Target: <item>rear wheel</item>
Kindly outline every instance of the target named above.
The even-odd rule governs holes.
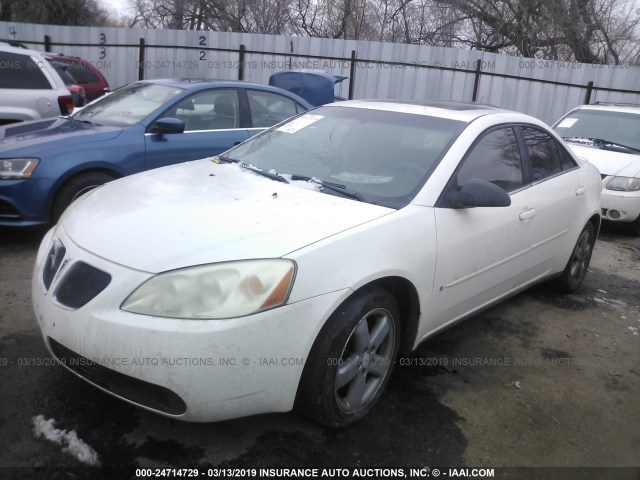
[[[114,176],[101,172],[87,172],[79,175],[71,179],[61,188],[56,197],[53,205],[51,218],[52,224],[56,223],[66,208],[74,201],[87,192],[110,181],[114,180]]]
[[[304,370],[296,401],[296,408],[302,413],[327,426],[334,428],[346,427],[362,419],[372,408],[382,393],[389,379],[398,351],[400,331],[399,309],[393,296],[386,291],[376,288],[366,288],[345,302],[330,318],[317,337]]]
[[[579,288],[583,281],[588,269],[593,249],[596,239],[594,226],[590,223],[587,223],[580,235],[565,269],[560,276],[555,282],[555,286],[561,291],[567,293],[573,293]]]

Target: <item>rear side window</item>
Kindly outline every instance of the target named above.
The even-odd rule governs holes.
[[[538,182],[561,172],[562,168],[557,143],[551,136],[541,130],[530,127],[523,127],[522,131],[531,166],[531,181]]]
[[[67,62],[69,72],[72,76],[79,84],[96,83],[100,81],[98,77],[88,68],[82,64],[77,62]]]
[[[523,173],[519,145],[512,127],[493,130],[483,136],[479,142],[473,146],[457,175],[457,182],[460,187],[473,178],[487,181],[502,188],[508,193],[523,187]]]
[[[252,90],[247,90],[247,94],[252,118],[252,127],[259,128],[270,127],[305,110],[294,101],[282,95],[267,92]]]
[[[0,88],[9,89],[53,89],[42,71],[43,65],[36,63],[30,56],[4,52],[0,52]]]

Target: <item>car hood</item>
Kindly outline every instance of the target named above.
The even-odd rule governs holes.
[[[93,191],[73,204],[61,221],[66,233],[79,246],[101,257],[131,268],[153,273],[199,264],[255,258],[277,258],[342,231],[391,213],[395,210],[322,193],[305,182],[279,183],[242,168],[235,164],[219,165],[207,160],[199,160],[147,172],[118,180]]]
[[[11,124],[0,129],[0,149],[3,154],[17,150],[22,154],[33,154],[50,150],[54,148],[74,146],[85,143],[109,140],[118,136],[123,131],[122,127],[103,126],[80,122],[60,117],[56,118]]]
[[[577,145],[568,143],[573,152],[577,155],[595,166],[601,174],[631,177],[639,176],[640,170],[640,155],[623,153],[605,150],[595,147]]]

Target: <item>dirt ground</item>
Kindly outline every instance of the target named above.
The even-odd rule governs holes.
[[[40,338],[30,304],[30,279],[41,232],[19,234],[0,229],[0,478],[117,478],[113,474],[73,470],[82,465],[59,445],[33,436],[32,417],[39,415],[55,419],[57,428],[73,431],[98,453],[102,467],[128,467],[132,479],[134,467],[166,467],[217,466],[247,468],[276,467],[495,467],[637,467],[633,469],[595,470],[593,478],[640,479],[640,241],[607,228],[600,235],[586,282],[579,294],[560,296],[542,284],[450,329],[422,345],[411,357],[400,358],[387,391],[368,418],[343,432],[327,430],[294,413],[266,415],[214,424],[186,424],[148,413],[102,393],[51,362]],[[585,471],[564,470],[559,478],[585,478]],[[526,478],[526,470],[517,470],[510,476]]]

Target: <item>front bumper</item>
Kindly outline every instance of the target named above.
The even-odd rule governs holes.
[[[65,259],[47,289],[43,280],[43,268],[53,241],[53,232],[46,235],[38,254],[32,282],[34,312],[47,347],[68,369],[99,388],[149,410],[187,421],[216,421],[262,413],[287,411],[292,409],[303,368],[315,337],[329,315],[349,292],[343,291],[333,292],[250,316],[226,320],[189,320],[152,317],[122,311],[118,308],[131,291],[152,275],[109,262],[80,249],[67,237],[62,229],[57,229],[55,235],[65,246]],[[80,260],[110,274],[113,279],[104,290],[84,305],[74,310],[59,301],[57,292],[75,263]]]
[[[48,193],[52,183],[47,180],[33,178],[24,180],[0,180],[0,226],[7,227],[18,227],[22,228],[43,226],[48,224],[49,220],[49,214]]]
[[[640,192],[619,192],[605,189],[604,184],[601,197],[602,217],[608,220],[620,222],[632,222],[640,216]]]

